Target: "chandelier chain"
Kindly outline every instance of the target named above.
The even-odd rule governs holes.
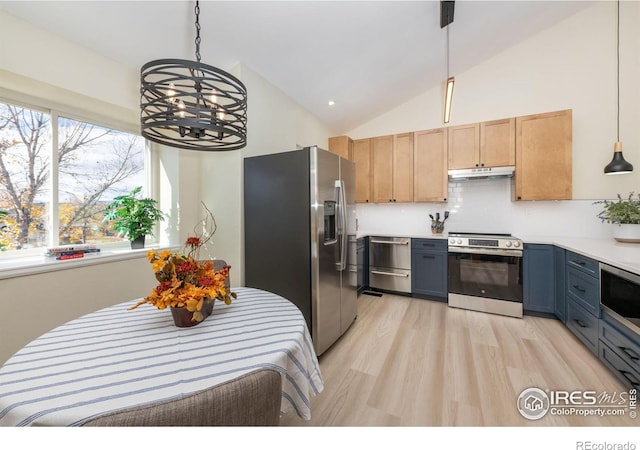
[[[196,47],[196,51],[195,55],[198,62],[201,62],[200,45],[201,41],[200,32],[201,26],[200,28],[199,17],[200,10],[199,5],[199,1],[196,1],[195,12],[196,19],[195,22],[196,34],[195,43]]]

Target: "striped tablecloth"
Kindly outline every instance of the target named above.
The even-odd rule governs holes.
[[[206,389],[261,367],[276,368],[282,375],[282,392],[281,413],[296,412],[301,418],[310,419],[310,396],[319,394],[323,389],[323,382],[315,352],[304,318],[295,305],[278,295],[251,288],[233,288],[239,297],[229,306],[217,301],[212,315],[199,325],[189,328],[176,328],[169,311],[145,305],[133,311],[127,310],[136,300],[106,308],[69,322],[43,335],[19,351],[0,368],[0,426],[46,425],[51,426],[76,426],[96,417],[125,408],[172,400]]]

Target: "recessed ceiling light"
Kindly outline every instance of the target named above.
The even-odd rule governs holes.
[[[335,105],[335,101],[333,100],[329,100],[328,103],[329,106],[333,106]]]

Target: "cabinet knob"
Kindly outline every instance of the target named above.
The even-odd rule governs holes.
[[[475,166],[476,167],[478,167],[480,165],[476,163]]]
[[[484,167],[484,163],[482,163],[481,166]]]

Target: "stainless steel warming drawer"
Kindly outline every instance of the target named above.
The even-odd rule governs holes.
[[[369,238],[369,286],[374,289],[386,290],[404,293],[411,293],[411,239],[407,237],[389,237],[373,236]]]

